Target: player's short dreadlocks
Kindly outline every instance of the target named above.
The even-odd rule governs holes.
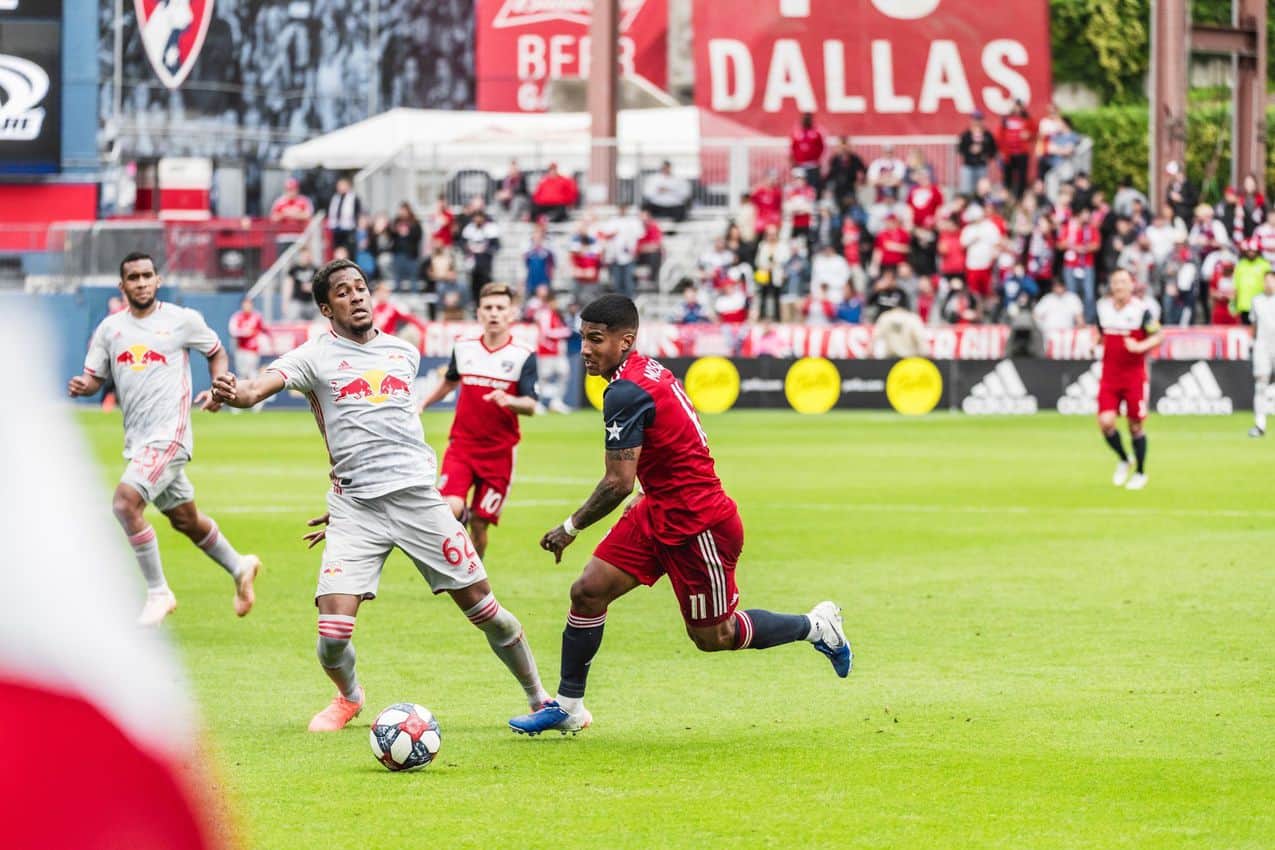
[[[317,270],[312,280],[312,292],[315,302],[320,305],[329,303],[330,277],[340,269],[349,268],[355,269],[367,284],[367,276],[358,264],[349,259],[337,259],[329,262]]]

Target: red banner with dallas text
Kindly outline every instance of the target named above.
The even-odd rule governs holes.
[[[833,134],[904,135],[949,134],[961,131],[975,108],[996,115],[1007,113],[1016,99],[1023,99],[1036,117],[1052,94],[1048,0],[757,0],[747,3],[695,0],[693,22],[697,105],[772,134],[788,135],[801,112],[815,112],[820,126]]]
[[[475,0],[475,48],[476,103],[479,111],[540,112],[545,110],[545,85],[549,80],[589,76],[591,0]],[[667,88],[667,50],[668,0],[620,0],[618,59],[622,74],[641,76],[660,89]]]

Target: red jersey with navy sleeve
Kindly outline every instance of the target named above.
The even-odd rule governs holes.
[[[653,536],[665,545],[677,546],[738,513],[736,503],[727,496],[716,473],[704,430],[685,391],[676,377],[656,360],[635,353],[629,355],[617,371],[605,391],[603,408],[606,450],[642,447],[636,472],[651,514]]]
[[[508,454],[521,439],[517,413],[483,398],[494,390],[503,390],[510,395],[536,398],[537,369],[535,356],[532,351],[510,340],[495,349],[488,348],[482,338],[456,340],[446,374],[447,381],[459,382],[455,413],[449,437],[449,451],[459,446],[467,455]]]
[[[1126,348],[1125,339],[1130,338],[1141,341],[1158,331],[1160,326],[1147,304],[1136,296],[1119,308],[1110,297],[1104,297],[1097,303],[1097,324],[1103,340],[1103,360],[1101,382],[1113,386],[1140,385],[1147,380],[1146,361],[1148,353],[1133,353]]]

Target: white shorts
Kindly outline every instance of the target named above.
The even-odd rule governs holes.
[[[1252,351],[1253,365],[1253,373],[1255,378],[1269,380],[1275,370],[1275,350],[1262,340],[1255,340]]]
[[[315,597],[331,594],[348,594],[370,599],[375,597],[384,562],[393,548],[398,547],[411,559],[434,593],[464,588],[486,579],[485,569],[466,531],[454,517],[450,508],[433,486],[415,486],[367,500],[330,492],[327,499],[330,516]]]
[[[194,500],[194,489],[185,472],[189,458],[183,449],[170,443],[158,443],[144,446],[137,450],[121,478],[121,483],[126,484],[140,493],[145,500],[162,512],[166,512],[178,506]]]

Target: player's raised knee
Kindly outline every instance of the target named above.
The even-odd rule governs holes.
[[[579,614],[588,615],[600,614],[606,611],[609,601],[605,589],[592,582],[586,574],[575,580],[570,589],[571,610]]]

